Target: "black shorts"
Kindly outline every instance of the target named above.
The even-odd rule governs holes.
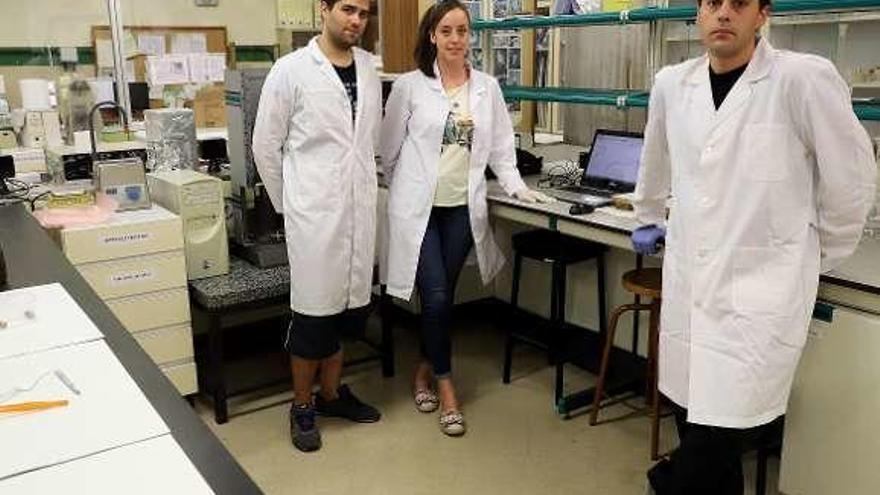
[[[340,351],[340,338],[360,339],[364,337],[367,318],[370,311],[370,305],[349,309],[337,314],[324,316],[310,316],[294,312],[289,325],[285,343],[285,347],[291,355],[305,359],[316,360],[327,358]]]

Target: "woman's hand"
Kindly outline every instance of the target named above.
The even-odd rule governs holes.
[[[556,201],[556,199],[543,193],[531,189],[527,187],[513,193],[513,197],[521,201],[532,203],[552,203]]]

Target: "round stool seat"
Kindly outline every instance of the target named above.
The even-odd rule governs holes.
[[[624,288],[629,292],[637,295],[654,299],[661,299],[662,291],[662,270],[659,268],[642,268],[624,273],[622,283]]]

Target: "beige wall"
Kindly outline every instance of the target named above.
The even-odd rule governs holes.
[[[134,25],[211,26],[227,26],[229,40],[241,45],[275,45],[276,0],[221,0],[218,7],[196,7],[193,0],[121,0],[124,23]],[[90,46],[90,26],[108,24],[105,0],[0,0],[2,11],[0,18],[0,47],[43,46]]]
[[[435,0],[418,0],[419,2],[419,14],[420,18],[429,7],[435,3]]]

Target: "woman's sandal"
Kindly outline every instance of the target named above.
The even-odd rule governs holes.
[[[436,410],[439,405],[439,398],[435,393],[429,390],[424,389],[422,390],[417,390],[414,394],[414,401],[417,408],[420,412],[426,413],[430,413]]]
[[[450,412],[441,413],[439,420],[440,428],[443,433],[449,436],[462,436],[466,431],[466,427],[462,412],[457,411],[448,411]]]

